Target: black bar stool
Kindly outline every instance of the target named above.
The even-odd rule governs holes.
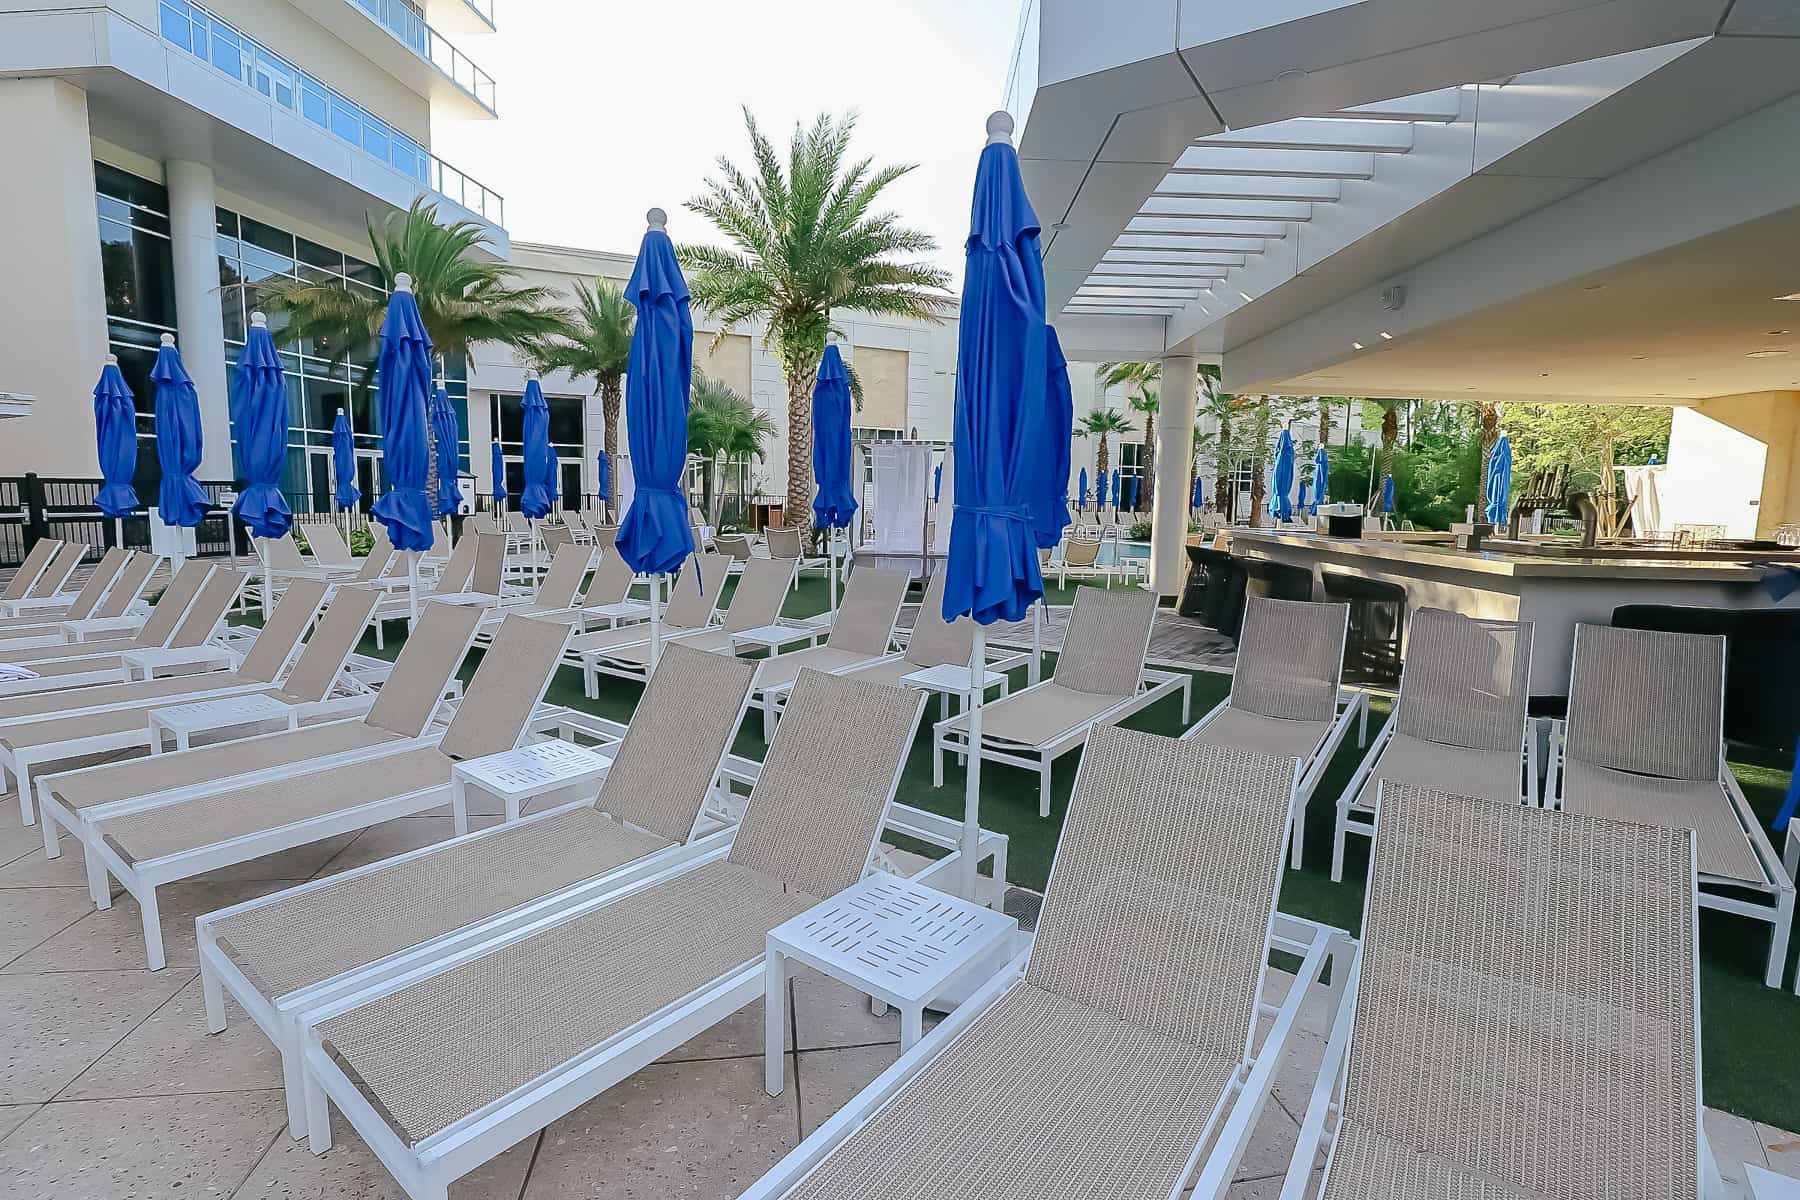
[[[1407,608],[1406,591],[1398,584],[1379,581],[1344,572],[1326,569],[1321,572],[1323,591],[1328,601],[1347,603],[1349,608],[1344,664],[1344,682],[1397,689],[1401,677],[1403,640]]]

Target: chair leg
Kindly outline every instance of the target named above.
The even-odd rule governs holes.
[[[304,1101],[309,1147],[315,1155],[322,1155],[331,1149],[332,1139],[328,1104],[324,1090],[310,1072],[306,1072],[302,1063]]]
[[[1046,818],[1050,815],[1051,801],[1051,789],[1053,769],[1053,760],[1047,756],[1042,759],[1039,769],[1040,780],[1039,791],[1039,809],[1041,818]]]
[[[109,876],[105,866],[97,851],[90,846],[84,846],[85,864],[90,896],[98,909],[105,910],[111,907],[112,900]]]
[[[140,911],[143,925],[149,969],[153,971],[163,970],[166,964],[160,918],[160,911],[154,886],[145,888],[145,894],[139,897]]]
[[[1782,985],[1786,971],[1789,941],[1795,906],[1795,891],[1791,887],[1780,892],[1777,902],[1775,921],[1772,926],[1770,948],[1765,981],[1769,987],[1779,989]],[[1796,980],[1796,990],[1800,995],[1800,980]]]
[[[201,965],[201,976],[208,1034],[218,1034],[224,1032],[227,1026],[223,989],[215,970],[203,959]]]
[[[933,788],[941,788],[943,784],[944,752],[944,744],[941,735],[934,735],[933,742]]]
[[[1300,870],[1302,866],[1306,821],[1306,797],[1296,793],[1291,800],[1291,865],[1294,870]]]
[[[1344,866],[1345,846],[1347,831],[1348,810],[1341,801],[1336,811],[1333,851],[1331,871],[1331,880],[1335,883],[1342,883]]]

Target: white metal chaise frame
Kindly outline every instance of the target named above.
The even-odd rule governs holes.
[[[584,679],[593,678],[596,687],[587,693],[591,699],[597,695],[598,676],[606,675],[641,683],[649,676],[647,655],[640,658],[624,651],[643,651],[648,643],[648,627],[639,623],[644,639],[635,642],[579,652],[583,666]],[[769,623],[758,618],[750,625],[744,624],[744,618],[733,619],[740,594],[748,599],[746,573],[751,570],[750,564],[742,564],[742,569],[736,572],[738,583],[721,622],[696,629],[683,629],[680,633],[663,635],[662,645],[680,644],[686,639],[697,639],[737,629],[751,628]],[[758,573],[775,570],[781,564],[786,563],[787,577],[781,581],[781,594],[784,598],[797,571],[791,560],[753,559]],[[718,572],[718,585],[721,589],[731,573],[728,566]],[[779,620],[779,603],[774,614],[769,620]],[[725,555],[711,556],[729,562]],[[715,604],[713,619],[718,618],[718,610]]]
[[[1296,871],[1302,868],[1308,803],[1355,720],[1359,730],[1359,747],[1367,746],[1368,698],[1365,692],[1342,685],[1343,638],[1340,634],[1337,658],[1338,671],[1332,682],[1336,697],[1334,714],[1326,730],[1307,755],[1303,756],[1290,799],[1291,865]],[[1180,736],[1185,740],[1199,738],[1209,726],[1231,708],[1232,694],[1228,696]],[[1265,604],[1282,604],[1291,602],[1255,598],[1250,605],[1250,612],[1263,609]],[[1343,628],[1347,633],[1348,605],[1338,605],[1343,611]],[[1246,639],[1240,638],[1240,663]],[[1233,693],[1239,676],[1233,671]],[[1246,612],[1246,626],[1251,618]]]
[[[83,835],[90,863],[95,860],[138,901],[151,971],[165,966],[156,889],[160,886],[383,822],[450,804],[456,834],[468,833],[467,809],[461,795],[450,781],[395,795],[149,859],[128,861],[110,842],[101,823],[108,818],[179,805],[170,793],[83,812]],[[363,762],[378,770],[383,759],[442,742],[447,730],[434,730],[428,723],[426,736],[377,746],[363,754],[309,760],[272,771],[218,781],[183,796],[181,800],[200,800],[206,796],[318,773]],[[554,656],[526,710],[514,746],[531,732],[534,720],[557,719],[555,715],[537,712],[556,670]],[[558,627],[565,642],[570,632],[566,625]]]
[[[897,586],[898,592],[880,651],[868,652],[862,659],[830,668],[815,668],[830,674],[848,674],[886,660],[892,655],[900,609],[904,606],[908,581],[896,572],[883,572],[878,568],[863,568],[871,573],[868,579],[886,579],[890,586]],[[791,689],[793,681],[765,685],[758,680],[751,690],[750,707],[761,712],[763,738],[766,743],[772,740],[781,710]],[[852,599],[848,587],[854,587],[858,578],[865,578],[860,571],[852,576],[837,613],[833,615],[833,623],[824,648],[833,649],[830,639],[853,627],[842,618]],[[805,655],[817,647],[807,648],[774,655],[762,661],[777,662],[790,655]],[[774,561],[793,561],[793,578],[797,583],[803,560],[778,558]]]
[[[1115,724],[1178,690],[1181,698],[1181,720],[1184,726],[1191,720],[1191,676],[1185,672],[1151,668],[1145,662],[1154,625],[1154,610],[1139,652],[1138,684],[1135,692],[1060,735],[1032,744],[990,741],[985,729],[979,752],[984,760],[1033,771],[1039,776],[1039,816],[1046,819],[1049,814],[1055,760],[1083,745],[1093,728]],[[968,729],[969,716],[966,712],[938,721],[933,728],[933,788],[942,788],[944,755],[952,753],[962,756],[970,752]],[[1005,700],[988,704],[1014,702],[1055,681],[1054,677],[1010,694]],[[1093,594],[1103,596],[1112,594],[1105,590]]]
[[[0,618],[7,620],[30,616],[49,609],[66,610],[86,589],[64,590],[90,548],[87,544],[65,543],[27,594],[22,599],[0,602]],[[124,562],[125,551],[115,548],[104,552],[89,582],[100,579],[101,567],[110,567],[112,577]],[[102,594],[111,581],[109,577],[101,580],[98,586]]]
[[[1355,960],[1356,944],[1344,931],[1280,912],[1279,904],[1284,872],[1277,864],[1264,936],[1265,960],[1257,982],[1251,1022],[1252,1038],[1260,1016],[1273,1019],[1263,1041],[1233,1076],[1169,1195],[1169,1199],[1223,1200],[1272,1091],[1280,1063],[1312,987],[1319,986],[1333,1003],[1345,988],[1346,966]],[[897,1097],[902,1090],[1008,992],[1022,982],[1036,943],[1021,953],[797,1146],[740,1196],[738,1200],[779,1200],[797,1187],[839,1147]],[[1278,1006],[1262,998],[1270,970],[1266,955],[1277,950],[1302,960],[1283,1000]],[[1053,895],[1065,826],[1044,892]],[[1078,790],[1088,763],[1084,757],[1075,785]],[[782,1008],[765,997],[766,1015]],[[1324,982],[1326,964],[1331,966],[1331,982]],[[1128,737],[1154,737],[1126,731]]]
[[[1767,987],[1780,990],[1784,981],[1796,903],[1796,883],[1743,792],[1726,758],[1723,728],[1726,649],[1723,635],[1667,634],[1678,637],[1708,637],[1720,644],[1716,783],[1737,820],[1764,877],[1760,882],[1728,877],[1698,870],[1698,907],[1757,920],[1771,926],[1764,981]],[[1570,717],[1552,722],[1550,753],[1542,800],[1545,807],[1563,809],[1567,775],[1568,721],[1580,715],[1571,707]],[[1571,693],[1581,646],[1583,623],[1576,624],[1571,655]],[[1733,894],[1746,891],[1768,898],[1764,904]],[[1594,626],[1611,631],[1614,627]]]
[[[764,968],[761,954],[539,1076],[513,1093],[483,1107],[409,1147],[321,1043],[318,1025],[336,1016],[655,887],[708,864],[725,861],[732,847],[723,845],[622,886],[601,891],[549,913],[473,941],[428,963],[300,1014],[308,1128],[312,1152],[322,1154],[332,1145],[327,1101],[336,1106],[412,1200],[448,1200],[448,1185],[554,1121],[764,995]],[[898,754],[881,814],[876,820],[867,858],[875,859],[883,829],[887,829],[907,754]],[[917,696],[910,742],[915,736],[925,696]]]

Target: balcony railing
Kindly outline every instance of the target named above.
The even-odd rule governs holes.
[[[503,227],[504,198],[427,151],[410,137],[190,0],[161,0],[160,29],[164,39],[271,100],[410,177],[424,187]]]
[[[495,112],[495,81],[433,29],[415,9],[403,0],[353,0],[359,7],[403,44],[431,63],[457,86],[490,112]]]

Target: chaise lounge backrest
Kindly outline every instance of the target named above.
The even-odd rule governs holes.
[[[407,738],[420,737],[428,727],[449,682],[460,667],[485,611],[477,605],[427,603],[417,624],[409,634],[365,721],[370,725]]]
[[[276,608],[265,623],[239,665],[237,673],[244,680],[267,683],[275,681],[316,613],[328,587],[322,580],[296,580],[282,594]]]
[[[507,614],[485,654],[439,747],[444,754],[464,761],[514,748],[544,691],[573,630],[567,624],[533,620],[520,614]]]
[[[1155,612],[1156,595],[1148,591],[1078,587],[1062,648],[1052,678],[1057,685],[1086,693],[1126,697],[1137,693]]]
[[[1257,597],[1249,602],[1239,643],[1230,696],[1231,707],[1267,717],[1306,722],[1330,722],[1335,715],[1349,611],[1347,604],[1303,602]]]
[[[1476,619],[1441,609],[1424,608],[1414,612],[1394,722],[1396,733],[1439,744],[1487,751],[1518,751],[1527,709],[1533,632],[1532,623]]]
[[[849,581],[826,644],[831,649],[872,656],[886,654],[892,641],[893,631],[910,579],[904,572],[878,570],[865,567],[854,572]]]
[[[1566,738],[1567,757],[1590,765],[1654,776],[1695,781],[1718,779],[1722,735],[1725,641],[1722,636],[1673,633],[1581,624],[1576,625]]]
[[[346,660],[356,647],[382,594],[379,590],[366,587],[340,587],[316,625],[300,656],[284,681],[284,692],[291,697],[306,702],[316,702],[326,698]]]
[[[964,615],[953,622],[945,622],[942,613],[942,599],[947,573],[941,570],[933,574],[928,585],[909,637],[904,654],[905,661],[915,667],[922,668],[943,665],[963,665],[969,663],[973,654],[974,622]]]

